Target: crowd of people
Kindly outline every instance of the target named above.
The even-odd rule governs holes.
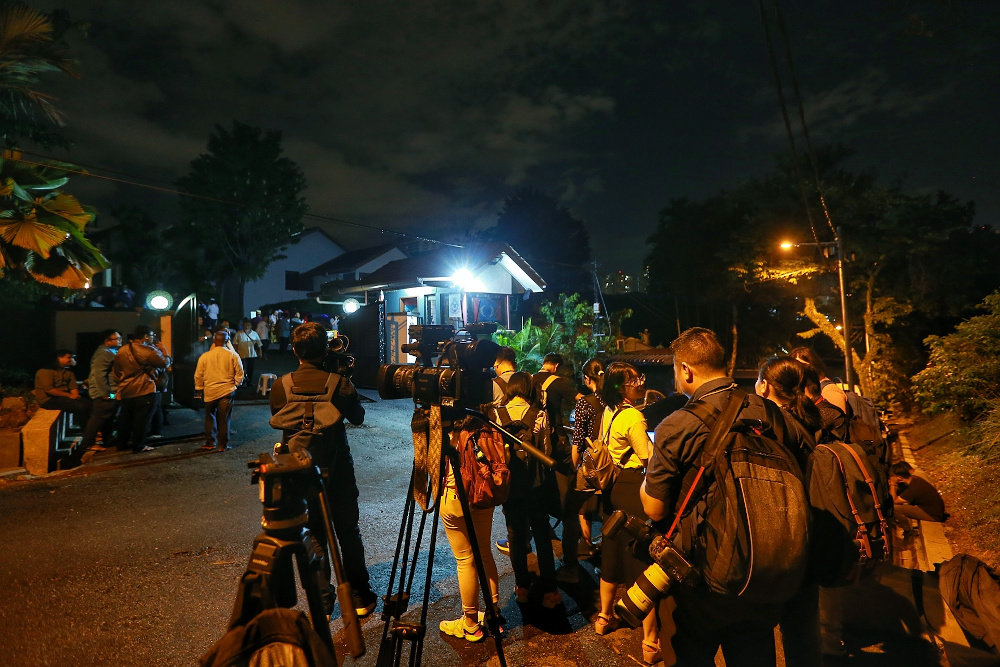
[[[552,470],[520,451],[509,454],[510,498],[501,506],[508,537],[496,544],[497,551],[510,557],[515,580],[514,595],[526,621],[538,612],[559,613],[562,602],[560,589],[576,585],[586,574],[578,562],[599,552],[599,609],[592,621],[595,634],[608,635],[624,625],[614,609],[616,600],[653,561],[646,553],[634,551],[624,531],[595,543],[592,519],[604,521],[617,509],[666,532],[691,484],[709,438],[709,426],[691,410],[677,408],[655,423],[646,423],[658,394],[645,388],[645,377],[631,364],[591,359],[582,367],[579,387],[557,354],[547,354],[541,371],[533,375],[518,371],[513,349],[501,348],[496,358],[492,419],[514,432],[529,432],[531,443],[557,460]],[[819,665],[823,654],[843,651],[840,621],[834,617],[838,596],[818,585],[816,575],[807,571],[801,590],[784,602],[753,602],[710,590],[704,583],[675,587],[642,622],[642,656],[647,664],[710,666],[720,647],[729,666],[776,664],[775,628],[779,626],[786,665]],[[807,347],[762,362],[753,392],[745,395],[736,423],[753,423],[774,436],[803,472],[817,443],[849,442],[848,423],[851,413],[844,390],[828,378],[821,358]],[[671,345],[676,391],[691,404],[701,401],[720,412],[739,387],[726,370],[726,353],[711,330],[696,328],[683,332]],[[440,623],[442,633],[476,643],[486,636],[470,539],[454,489],[453,476],[444,485],[442,519],[456,559],[463,615]],[[892,467],[890,480],[897,514],[927,520],[944,520],[944,505],[934,488],[902,462]],[[606,446],[618,470],[612,487],[601,492],[581,488],[575,473],[588,447],[599,441]],[[471,510],[494,606],[499,605],[494,550],[490,540],[493,510]],[[681,525],[700,517],[716,483],[710,480],[708,490],[684,516]],[[562,564],[554,559],[552,517],[562,524]],[[680,550],[683,543],[683,527],[674,540]],[[528,553],[537,555],[535,568],[529,568]]]
[[[501,507],[508,537],[492,545],[493,508],[471,510],[476,539],[471,539],[450,467],[442,484],[441,519],[456,560],[462,616],[439,624],[442,633],[476,643],[486,638],[473,550],[480,552],[495,612],[501,611],[494,549],[510,558],[515,580],[514,596],[525,620],[566,615],[560,588],[574,587],[587,575],[579,560],[599,555],[599,609],[593,620],[593,632],[604,637],[623,625],[614,607],[620,590],[631,586],[653,561],[623,532],[596,540],[592,520],[605,521],[617,510],[664,530],[689,500],[709,437],[710,426],[695,410],[677,409],[649,424],[658,393],[646,389],[644,376],[631,364],[590,359],[583,365],[579,385],[559,354],[546,354],[540,371],[532,375],[518,370],[514,350],[501,347],[496,357],[490,418],[556,461],[550,468],[517,446],[509,448],[510,494]],[[320,395],[336,408],[337,422],[302,445],[294,429],[284,429],[284,442],[307,449],[327,479],[326,491],[358,615],[371,614],[377,599],[370,586],[359,525],[359,493],[343,420],[360,425],[366,414],[350,379],[324,370],[320,362],[327,351],[327,327],[278,312],[273,318],[245,319],[237,333],[224,320],[210,325],[211,347],[198,359],[194,387],[206,405],[206,449],[227,450],[233,397],[271,341],[291,348],[300,363],[298,369],[273,385],[270,397],[271,414],[278,415],[301,393]],[[817,665],[828,637],[820,632],[836,599],[807,573],[799,593],[779,603],[755,602],[710,590],[704,583],[675,587],[642,622],[642,656],[647,664],[711,666],[720,647],[728,665],[774,665],[776,660],[775,629],[779,625],[786,664]],[[743,395],[726,370],[726,353],[711,330],[693,327],[670,344],[676,394],[720,412],[741,395],[736,421],[760,425],[805,471],[816,444],[848,441],[851,410],[844,390],[828,378],[821,358],[806,347],[767,359],[760,366],[753,393]],[[146,441],[158,410],[158,379],[172,361],[150,326],[139,325],[125,341],[118,331],[107,330],[91,361],[90,377],[81,392],[72,370],[77,360],[70,350],[56,350],[52,365],[37,372],[35,393],[41,408],[67,410],[84,425],[83,446],[99,452],[112,443],[136,452],[149,451]],[[940,522],[947,516],[939,493],[905,463],[896,463],[888,476],[897,515]],[[589,449],[599,443],[606,448],[618,472],[611,487],[598,492],[582,486],[577,470]],[[684,522],[698,520],[717,480],[709,480],[706,492],[673,523],[683,526],[674,541],[683,550]],[[328,563],[317,572],[328,613],[335,604]],[[563,529],[558,540],[550,524],[554,517]],[[557,563],[553,540],[561,542],[561,563]]]
[[[41,409],[60,410],[71,413],[76,424],[82,428],[81,448],[98,453],[112,447],[139,453],[152,451],[147,438],[158,437],[166,419],[166,405],[167,375],[172,359],[149,325],[138,325],[126,340],[118,330],[107,329],[101,333],[102,343],[92,355],[88,379],[83,383],[79,383],[72,369],[76,366],[76,353],[66,349],[55,350],[51,365],[36,372],[33,394]]]

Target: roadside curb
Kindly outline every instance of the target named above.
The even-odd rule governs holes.
[[[951,609],[941,597],[937,586],[936,565],[952,558],[954,554],[944,532],[943,524],[938,522],[918,521],[919,528],[915,539],[916,545],[917,566],[924,572],[934,573],[934,586],[924,586],[925,595],[931,595],[934,599],[925,600],[924,605],[925,610],[924,619],[925,623],[932,634],[932,639],[942,653],[942,665],[949,665],[945,646],[942,641],[967,647],[969,644],[964,632],[958,623]],[[911,449],[906,435],[902,431],[899,435],[899,442],[905,461],[915,468],[919,467]],[[940,618],[929,618],[926,610],[941,609]]]

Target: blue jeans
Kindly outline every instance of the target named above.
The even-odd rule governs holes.
[[[206,444],[216,445],[220,448],[228,447],[233,403],[235,391],[222,397],[205,403],[205,422]]]

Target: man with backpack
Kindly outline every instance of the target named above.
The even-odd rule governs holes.
[[[365,413],[356,390],[349,378],[323,370],[322,363],[328,351],[326,331],[320,324],[309,322],[296,327],[291,336],[292,349],[299,361],[298,369],[274,382],[270,394],[271,426],[283,430],[283,441],[290,449],[305,448],[323,474],[325,490],[347,577],[352,588],[356,613],[361,618],[374,611],[378,596],[371,590],[359,524],[358,490],[353,462],[347,439],[344,417],[354,425],[363,424]],[[330,587],[330,567],[328,558],[324,558],[320,586],[328,612],[332,611],[335,596]],[[319,512],[310,512],[309,529],[325,550],[325,532]]]
[[[567,503],[567,496],[575,486],[576,475],[572,460],[569,434],[567,429],[569,412],[583,395],[577,389],[571,374],[568,378],[559,371],[564,367],[563,357],[555,352],[544,356],[541,370],[532,376],[532,382],[539,401],[547,415],[551,434],[552,456],[556,461],[555,471],[547,480],[551,507],[547,508],[551,515],[561,521],[563,526],[562,544],[563,552],[576,549],[581,532],[576,508]]]
[[[493,368],[496,376],[493,380],[493,405],[500,407],[506,403],[506,388],[511,375],[517,370],[516,365],[516,353],[512,348],[504,346],[499,348]]]
[[[677,583],[659,604],[658,613],[661,626],[661,645],[665,665],[712,666],[720,645],[728,666],[776,664],[773,631],[785,601],[798,592],[805,569],[808,526],[808,507],[799,467],[791,452],[799,449],[801,436],[777,408],[770,407],[758,396],[740,391],[725,369],[725,352],[712,331],[702,328],[687,329],[671,345],[676,389],[690,399],[686,407],[669,415],[655,428],[655,442],[640,495],[647,515],[656,522],[670,521],[680,512],[679,531],[673,535],[673,544],[701,571],[702,581],[690,589]],[[713,549],[730,537],[725,530],[705,530],[724,496],[733,491],[732,479],[752,468],[755,452],[747,450],[755,445],[771,449],[757,458],[757,465],[780,480],[789,499],[787,507],[771,512],[764,519],[783,523],[776,531],[753,534],[753,556],[773,561],[745,568],[745,585],[720,593]],[[740,431],[746,448],[738,453],[721,429],[712,440],[717,450],[706,452],[712,426],[730,415],[725,433]],[[769,574],[776,585],[759,584],[756,576]],[[748,460],[738,464],[736,454],[746,454]],[[773,547],[768,553],[757,550],[765,546]],[[768,511],[757,502],[755,510]],[[783,526],[799,526],[791,532]],[[764,544],[777,538],[781,543]],[[733,447],[720,452],[718,446]],[[780,563],[784,554],[788,566]],[[719,543],[705,544],[713,538]]]

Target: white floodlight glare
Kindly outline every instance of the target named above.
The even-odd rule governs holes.
[[[452,275],[450,280],[455,286],[464,291],[478,291],[482,289],[482,283],[469,269],[464,267],[459,269]]]
[[[146,307],[153,310],[167,310],[172,306],[173,300],[171,296],[168,292],[159,290],[148,293],[146,300]]]
[[[346,314],[351,314],[355,312],[359,309],[361,305],[358,299],[351,297],[348,298],[343,301],[343,309]]]

